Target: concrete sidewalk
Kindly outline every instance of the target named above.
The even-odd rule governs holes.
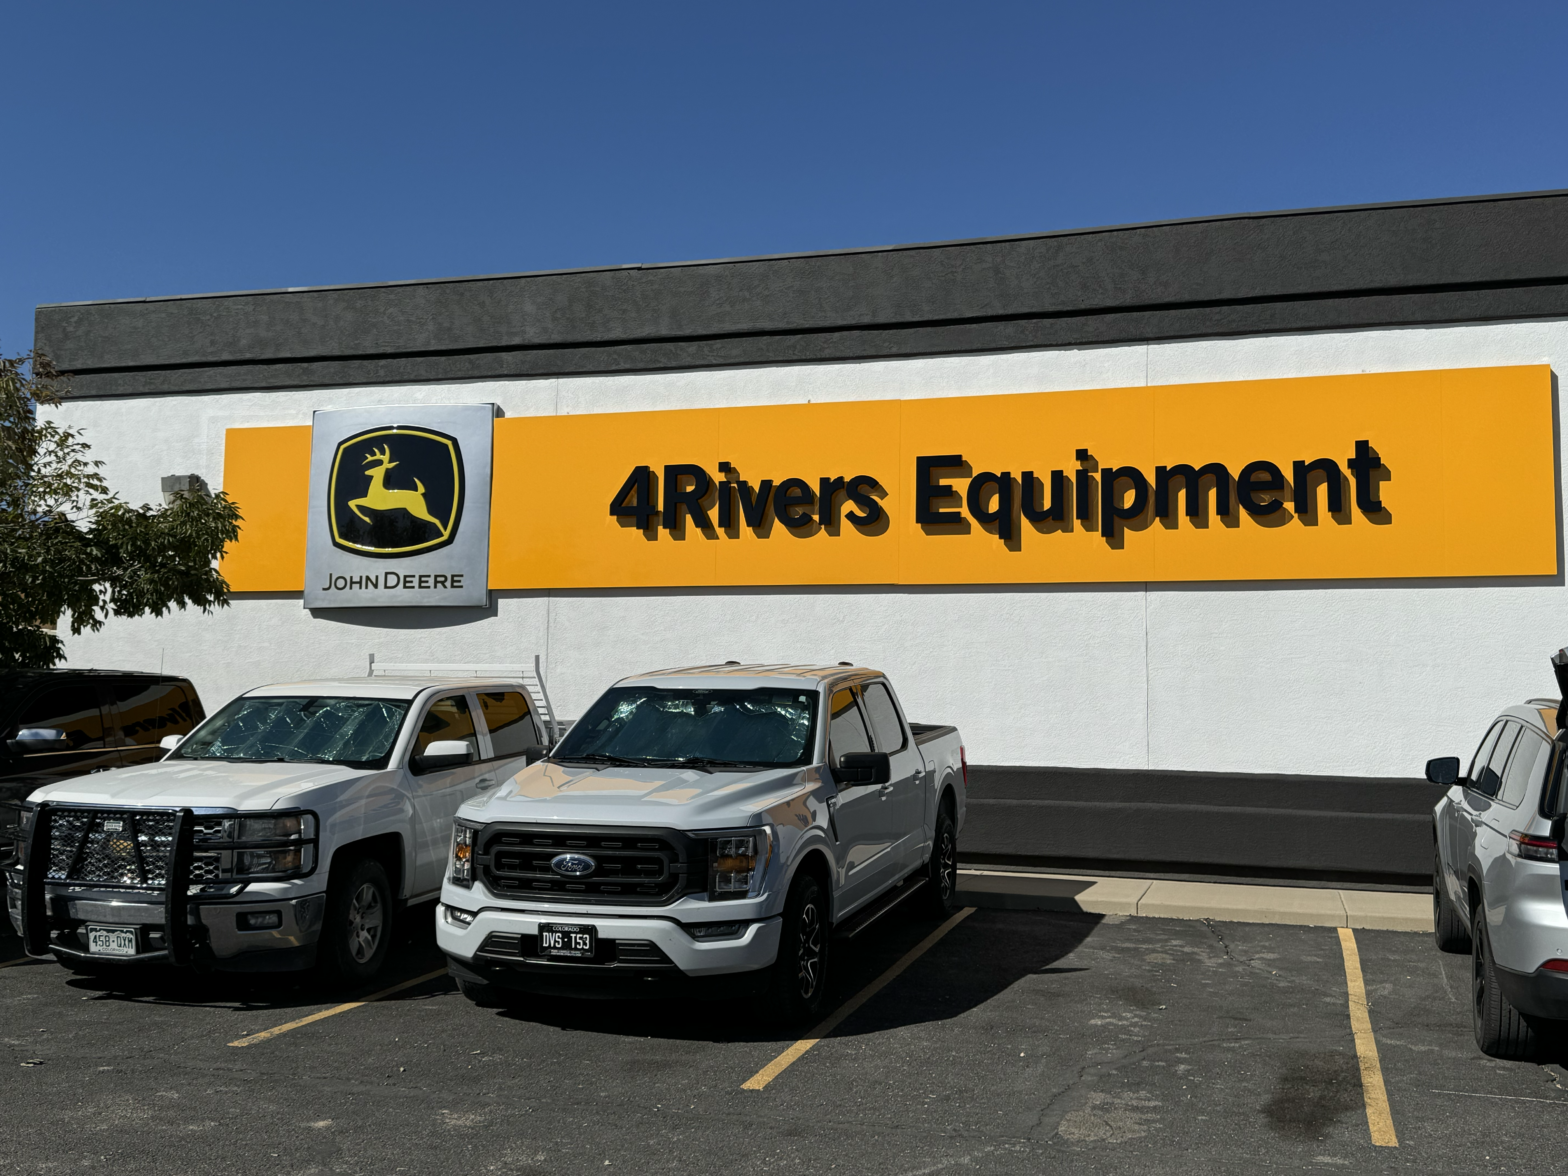
[[[1071,911],[1089,913],[1260,923],[1431,932],[1433,903],[1429,894],[1215,883],[1031,873],[965,868],[959,871],[959,900],[968,905],[993,908]]]

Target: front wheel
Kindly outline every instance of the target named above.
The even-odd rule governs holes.
[[[330,983],[353,985],[365,983],[375,978],[383,967],[390,948],[392,915],[390,887],[384,866],[370,857],[348,863],[329,885],[324,922],[318,946],[318,966],[324,979]]]
[[[1452,953],[1464,953],[1472,950],[1471,939],[1447,894],[1443,868],[1440,852],[1435,850],[1433,873],[1434,933],[1437,946],[1441,951]]]
[[[801,873],[792,883],[785,906],[778,955],[771,971],[769,1001],[774,1019],[786,1026],[818,1016],[823,1005],[828,951],[828,926],[825,894],[819,882],[811,874]]]

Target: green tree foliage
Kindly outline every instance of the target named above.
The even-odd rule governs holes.
[[[108,616],[164,615],[172,607],[226,607],[229,588],[215,565],[225,546],[237,539],[240,514],[225,494],[181,493],[168,506],[131,506],[111,492],[80,430],[65,427],[37,409],[59,404],[68,384],[43,354],[13,357],[0,356],[0,668],[51,667],[65,656],[61,640],[46,628],[68,617],[72,634],[100,629]]]

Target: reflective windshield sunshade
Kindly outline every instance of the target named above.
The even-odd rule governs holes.
[[[170,760],[219,759],[232,762],[334,763],[363,768],[384,768],[410,704],[399,700],[332,697],[245,697],[236,699],[202,725],[170,754]]]
[[[688,760],[709,770],[799,767],[811,762],[817,693],[811,690],[768,688],[744,689],[664,688],[636,685],[609,689],[571,729],[552,754],[553,759],[567,762],[578,759],[677,766]]]

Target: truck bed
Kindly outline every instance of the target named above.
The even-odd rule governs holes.
[[[910,723],[910,728],[914,735],[917,747],[941,738],[948,734],[957,734],[957,729],[954,725]]]

